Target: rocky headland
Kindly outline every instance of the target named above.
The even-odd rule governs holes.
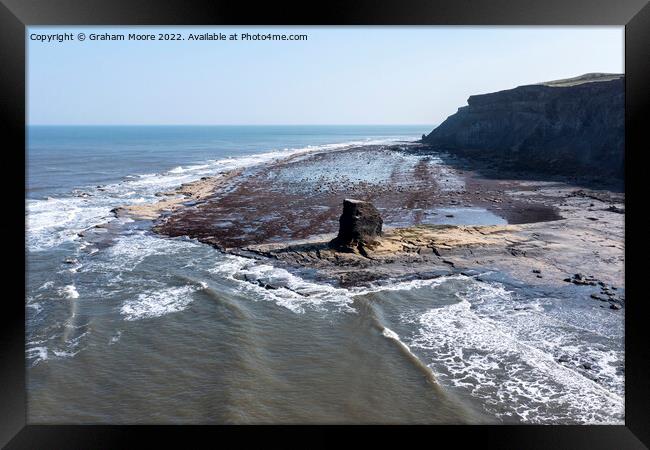
[[[619,74],[606,74],[592,73],[569,79],[522,86],[499,92],[469,96],[467,103],[422,139],[423,143],[436,150],[442,150],[474,159],[488,160],[502,169],[523,170],[558,175],[583,175],[622,179],[624,170],[624,76]]]

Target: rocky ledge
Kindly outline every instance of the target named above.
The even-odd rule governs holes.
[[[470,96],[466,106],[461,107],[428,135],[423,137],[422,142],[437,150],[443,150],[474,159],[487,159],[503,168],[570,175],[585,174],[619,178],[623,178],[624,144],[624,76],[617,74],[587,74],[575,78],[522,86],[499,92]]]
[[[360,146],[333,151],[302,154],[206,180],[162,196],[181,203],[153,205],[163,212],[154,222],[153,231],[168,236],[186,236],[211,245],[224,252],[254,258],[309,278],[342,286],[360,285],[460,273],[483,277],[482,273],[495,273],[542,290],[562,289],[604,308],[616,309],[624,304],[623,270],[624,266],[624,193],[593,189],[559,181],[486,177],[479,172],[446,164],[440,154],[420,155],[421,145],[401,144],[392,146]],[[276,287],[271,280],[250,280],[271,289]]]
[[[621,200],[608,197],[597,200],[593,197],[577,195],[575,190],[539,189],[542,198],[560,193],[564,195],[563,207],[571,219],[513,225],[467,226],[459,225],[424,225],[378,230],[381,219],[372,205],[367,202],[345,200],[338,235],[326,234],[289,242],[252,245],[230,251],[235,254],[264,259],[273,259],[275,263],[299,270],[314,270],[318,279],[344,286],[360,285],[385,279],[400,280],[421,279],[456,273],[477,276],[482,272],[497,270],[530,285],[560,288],[567,287],[567,281],[579,291],[575,295],[585,295],[602,302],[602,306],[617,310],[624,305],[623,283],[622,226],[621,215],[603,207],[607,203]],[[598,278],[580,273],[572,275],[575,269],[598,274]],[[356,243],[342,247],[341,242]],[[592,224],[601,221],[601,226]]]

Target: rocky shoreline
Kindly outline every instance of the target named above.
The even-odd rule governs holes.
[[[189,183],[186,183],[173,190],[157,193],[156,196],[164,198],[158,202],[122,206],[115,208],[111,211],[116,217],[128,217],[139,220],[155,220],[166,214],[170,214],[183,206],[194,205],[210,197],[215,190],[229,181],[241,173],[241,170],[233,170],[217,176],[205,177]]]
[[[487,178],[478,170],[454,167],[433,156],[412,156],[413,146],[404,145],[355,147],[333,152],[300,155],[217,177],[205,178],[166,195],[174,198],[146,207],[118,209],[116,213],[154,220],[154,231],[167,236],[189,236],[225,252],[267,261],[334,285],[353,286],[389,280],[428,278],[455,273],[477,276],[481,272],[496,270],[531,286],[579,289],[588,298],[614,310],[624,306],[624,194],[612,191],[595,190],[558,181]],[[384,232],[362,250],[334,248],[330,243],[336,236],[343,199],[352,195],[376,206],[383,220]],[[453,223],[465,212],[473,209],[503,220],[500,224]],[[381,176],[369,177],[359,172],[376,161],[381,161],[384,168]],[[284,287],[264,280],[249,280],[271,289]],[[354,160],[355,167],[344,166]]]

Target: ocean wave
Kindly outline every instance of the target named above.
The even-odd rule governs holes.
[[[105,249],[103,258],[88,262],[87,270],[97,271],[102,269],[113,272],[117,275],[119,273],[132,271],[147,258],[158,255],[177,255],[180,257],[184,252],[188,252],[202,245],[190,239],[170,239],[161,237],[153,234],[147,231],[137,231],[131,234],[121,236],[114,241],[113,245]]]
[[[57,335],[52,335],[45,339],[33,339],[28,341],[26,347],[26,357],[31,362],[32,368],[42,362],[52,359],[56,359],[71,358],[75,356],[83,350],[82,343],[87,336],[89,332],[85,331],[72,338],[60,340],[61,336]]]
[[[468,277],[461,275],[440,276],[436,278],[401,281],[390,280],[364,287],[343,288],[309,280],[282,268],[247,258],[233,255],[223,255],[217,265],[207,271],[233,281],[240,292],[251,294],[255,297],[271,301],[296,313],[301,314],[308,308],[315,310],[321,310],[327,305],[332,306],[338,311],[355,312],[353,304],[355,297],[386,291],[405,291],[435,286],[453,279],[463,279]]]
[[[246,258],[235,256],[225,255],[225,259],[208,271],[233,281],[241,293],[252,294],[253,298],[270,301],[295,313],[300,314],[304,313],[306,308],[322,310],[327,305],[333,306],[338,310],[354,311],[350,305],[354,299],[348,290],[331,286],[327,284],[308,281],[284,269],[267,264],[261,264]]]
[[[197,290],[197,286],[182,286],[180,287],[173,287],[150,291],[145,292],[138,295],[137,299],[126,301],[122,306],[120,310],[126,321],[131,321],[157,317],[184,310],[193,302],[192,295]]]
[[[41,290],[47,289],[51,288],[54,284],[54,281],[52,280],[50,280],[41,285],[38,289]]]
[[[75,299],[79,298],[79,294],[74,284],[70,284],[72,285],[67,285],[59,289],[59,294],[64,297],[67,298],[71,299]]]
[[[32,367],[43,361],[47,361],[49,356],[48,352],[48,348],[45,346],[28,346],[26,350],[26,357],[32,361]]]
[[[476,303],[506,300],[512,303],[511,293],[499,284],[481,286],[459,295],[459,302],[428,310],[417,318],[418,332],[409,344],[414,349],[434,361],[429,364],[440,380],[467,391],[482,400],[487,410],[499,417],[517,419],[527,423],[621,424],[624,416],[624,401],[622,396],[586,377],[572,368],[559,363],[552,354],[522,339],[512,327],[512,321],[503,321],[496,317],[477,311]],[[540,314],[531,308],[526,314]],[[467,298],[473,298],[474,303]]]
[[[372,283],[367,287],[353,287],[349,290],[355,295],[366,295],[374,293],[378,293],[384,291],[408,291],[418,289],[435,287],[450,280],[470,279],[468,277],[459,274],[457,275],[447,275],[426,279],[417,279],[404,281],[390,280],[378,283]]]
[[[26,304],[26,307],[34,310],[34,315],[38,315],[39,313],[43,311],[43,307],[40,303],[36,302],[32,302],[28,301]]]

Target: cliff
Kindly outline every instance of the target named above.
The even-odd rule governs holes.
[[[513,89],[487,94],[469,96],[468,105],[462,107],[421,140],[435,149],[448,151],[479,159],[488,159],[497,165],[513,169],[530,170],[569,175],[592,175],[619,178],[623,178],[624,146],[624,76],[617,74],[585,74],[580,77],[517,87]]]

